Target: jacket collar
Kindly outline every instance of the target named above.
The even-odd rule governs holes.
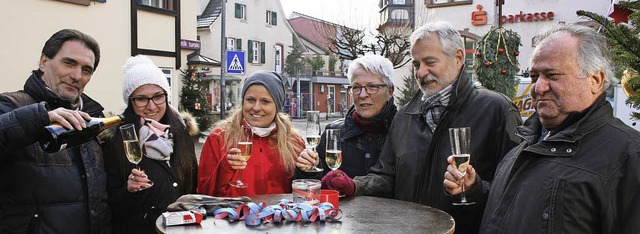
[[[454,81],[453,86],[451,97],[449,104],[445,110],[449,110],[453,108],[457,108],[468,99],[474,86],[465,68],[467,66],[463,66],[460,71],[458,78]],[[403,109],[403,113],[411,115],[422,115],[422,108],[421,110],[422,102],[421,100],[423,95],[422,91],[418,90],[411,100]]]
[[[589,109],[585,115],[574,123],[561,130],[548,138],[546,141],[556,141],[573,142],[577,141],[587,134],[603,126],[610,118],[613,114],[613,109],[607,100],[606,102],[605,94],[603,94],[597,98],[593,105],[589,107]],[[518,127],[518,134],[526,140],[530,144],[534,144],[540,136],[542,129],[542,125],[539,119],[539,115],[535,113],[530,117],[528,118],[522,126]]]
[[[379,114],[370,119],[377,124],[382,125],[386,132],[387,132],[395,115],[397,112],[397,108],[394,102],[393,96],[386,104],[383,108]],[[343,139],[348,139],[360,135],[365,133],[359,129],[356,123],[352,117],[352,115],[355,111],[355,106],[352,106],[348,112],[345,118],[344,126],[345,132],[341,137]]]
[[[25,83],[24,87],[24,91],[32,97],[38,102],[45,101],[51,110],[61,107],[71,109],[71,102],[60,98],[50,89],[49,89],[41,78],[38,71],[35,69]],[[81,95],[82,103],[83,103],[81,111],[85,112],[94,117],[101,117],[103,116],[102,112],[104,109],[100,104],[83,93]]]

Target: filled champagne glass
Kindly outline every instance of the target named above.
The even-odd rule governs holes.
[[[253,132],[250,127],[242,126],[242,134],[240,138],[235,147],[240,150],[239,156],[241,156],[248,162],[251,157],[252,151],[252,142]],[[237,180],[228,183],[232,186],[239,188],[247,188],[249,185],[241,180],[243,170],[239,170]]]
[[[333,171],[337,170],[341,166],[342,162],[342,155],[340,139],[340,129],[327,129],[325,135],[326,139],[325,156],[325,161],[328,167]],[[340,192],[339,197],[343,197],[346,195]]]
[[[458,202],[453,202],[452,205],[471,205],[476,203],[474,202],[468,202],[465,195],[465,182],[466,170],[470,162],[470,153],[471,149],[470,140],[470,127],[464,127],[462,128],[449,128],[449,134],[451,147],[454,160],[453,165],[463,177],[461,184],[461,200]]]
[[[327,165],[330,169],[334,171],[338,169],[341,165],[342,161],[342,154],[340,140],[340,129],[326,129],[326,150],[325,161]]]
[[[315,148],[316,148],[320,141],[320,134],[321,130],[320,121],[319,111],[307,111],[306,134],[307,148],[312,150],[316,152]],[[308,171],[313,172],[321,172],[324,170],[315,165]]]
[[[136,169],[140,171],[141,170],[139,164],[141,160],[143,155],[141,145],[137,136],[135,125],[131,123],[125,124],[119,127],[123,142],[125,154],[127,158],[131,163],[135,164]],[[153,185],[152,180],[148,184]]]
[[[135,164],[137,170],[140,170],[139,163],[142,158],[142,152],[141,145],[139,142],[134,124],[125,124],[119,127],[123,142],[126,157],[131,163]]]

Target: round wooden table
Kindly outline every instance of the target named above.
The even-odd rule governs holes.
[[[445,212],[428,206],[397,200],[366,196],[358,196],[350,198],[340,198],[339,207],[342,211],[342,218],[335,222],[321,222],[317,221],[312,223],[295,222],[279,223],[263,223],[259,226],[255,227],[246,226],[244,221],[232,222],[226,219],[216,219],[210,216],[203,220],[200,225],[189,225],[165,227],[160,216],[156,221],[156,226],[159,233],[208,233],[296,233],[329,233],[333,234],[344,233],[454,233],[454,218]],[[282,198],[291,199],[292,194],[277,194],[273,195],[260,195],[251,197],[254,203],[264,202],[268,205],[277,204]]]

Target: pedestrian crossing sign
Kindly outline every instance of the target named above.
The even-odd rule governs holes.
[[[226,68],[227,74],[244,74],[245,72],[245,52],[243,51],[227,51],[226,60]]]

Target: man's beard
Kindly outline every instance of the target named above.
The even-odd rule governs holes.
[[[424,97],[429,97],[436,93],[437,93],[437,91],[428,89],[426,86],[426,83],[429,82],[435,82],[435,84],[439,84],[440,80],[440,79],[432,74],[430,74],[426,77],[421,79],[421,81],[419,81],[419,87],[422,92]]]

